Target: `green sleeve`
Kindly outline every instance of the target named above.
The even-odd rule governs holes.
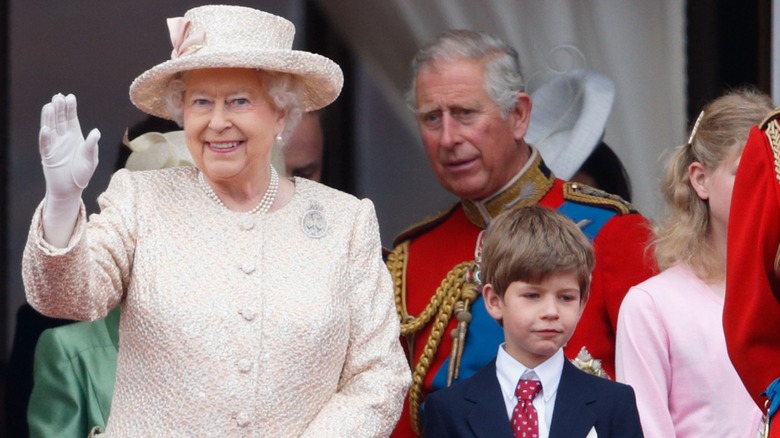
[[[72,363],[59,338],[54,330],[45,330],[36,345],[34,372],[34,384],[28,408],[28,424],[31,438],[66,437],[83,438],[87,436],[91,427],[87,425],[86,413],[84,409],[86,399],[73,368]]]

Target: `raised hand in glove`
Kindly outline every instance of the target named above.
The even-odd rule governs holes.
[[[52,101],[43,106],[41,116],[41,126],[39,134],[39,146],[46,185],[46,193],[42,217],[42,222],[45,240],[56,247],[66,247],[74,230],[80,207],[82,193],[95,171],[98,161],[98,141],[101,133],[95,128],[84,139],[78,119],[76,98],[71,94],[65,96],[58,94],[52,97]]]

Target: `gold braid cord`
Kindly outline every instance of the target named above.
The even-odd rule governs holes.
[[[396,308],[399,319],[402,325],[401,333],[402,337],[407,335],[403,327],[410,317],[407,311],[405,300],[406,296],[405,281],[407,266],[409,241],[406,241],[394,248],[388,256],[386,264],[390,272],[394,290]]]
[[[775,177],[778,182],[780,182],[780,125],[776,119],[767,122],[765,129],[765,134],[770,144],[773,153]],[[780,246],[776,252],[774,263],[774,271],[776,276],[780,277]]]
[[[460,286],[463,282],[466,273],[473,263],[469,261],[458,264],[448,273],[424,310],[416,318],[409,314],[406,305],[406,277],[408,254],[408,242],[404,242],[393,250],[388,256],[387,265],[390,271],[394,287],[396,308],[401,324],[401,336],[407,336],[412,335],[424,328],[440,308],[447,295],[455,291],[460,292]]]
[[[586,185],[574,182],[568,182],[564,184],[563,191],[564,199],[570,200],[591,205],[596,205],[610,208],[620,214],[628,214],[637,211],[636,207],[632,204],[624,200],[620,197]]]
[[[462,262],[454,267],[442,281],[429,303],[419,316],[415,317],[409,315],[406,306],[406,296],[405,281],[407,268],[408,250],[408,241],[395,248],[392,253],[388,256],[387,265],[391,273],[394,286],[396,307],[401,323],[401,335],[411,337],[426,326],[432,320],[432,326],[430,334],[419,359],[413,370],[412,383],[409,393],[409,403],[412,426],[416,434],[421,435],[419,408],[423,398],[423,384],[447,326],[453,315],[455,304],[461,299],[468,272],[473,267],[473,261]],[[409,351],[411,359],[414,353]]]
[[[765,132],[773,153],[774,161],[775,176],[778,181],[780,181],[780,125],[777,120],[772,120],[767,126]]]

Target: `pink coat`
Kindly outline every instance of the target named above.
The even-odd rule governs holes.
[[[761,422],[761,413],[749,396],[728,357],[722,325],[723,299],[704,283],[686,266],[677,265],[630,289],[620,308],[617,331],[616,358],[617,380],[631,385],[634,389],[645,436],[649,438],[755,437]]]

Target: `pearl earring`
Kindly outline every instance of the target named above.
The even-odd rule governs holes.
[[[282,144],[283,139],[281,134],[277,134],[275,137],[275,140],[277,144]]]

